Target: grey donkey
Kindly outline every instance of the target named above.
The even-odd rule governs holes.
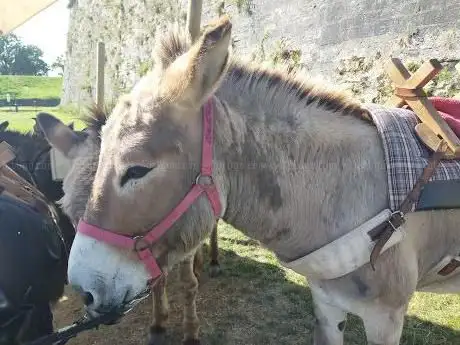
[[[288,263],[303,257],[341,237],[388,208],[388,187],[381,141],[367,111],[359,104],[342,95],[306,81],[301,75],[266,69],[236,60],[230,52],[231,24],[227,17],[210,25],[193,45],[186,33],[175,30],[164,33],[156,48],[156,68],[141,79],[127,96],[121,97],[101,133],[101,150],[90,196],[80,223],[130,236],[144,234],[168,214],[190,189],[200,169],[203,137],[213,145],[213,178],[222,208],[220,217],[273,251],[282,262]],[[444,255],[458,255],[460,244],[459,228],[460,210],[410,212],[406,217],[405,238],[381,254],[373,271],[368,262],[340,277],[328,279],[307,275],[313,298],[317,321],[313,342],[317,345],[338,345],[343,343],[343,333],[347,312],[363,318],[368,344],[395,345],[399,343],[409,301],[415,290],[460,293],[460,274],[437,278],[428,285],[421,283]],[[89,308],[95,315],[133,298],[145,289],[150,276],[143,263],[127,251],[77,232],[69,260],[69,280],[78,289],[94,296]],[[148,247],[163,271],[191,256],[213,229],[216,219],[209,201],[204,194],[155,242]],[[79,138],[72,135],[55,135],[56,131],[50,123],[45,129],[51,141],[73,156],[80,150]],[[213,137],[203,132],[203,106],[212,108]],[[76,194],[85,180],[80,178],[68,182],[66,193],[68,200],[78,200]],[[341,260],[355,254],[350,249]],[[324,263],[320,270],[331,269]]]

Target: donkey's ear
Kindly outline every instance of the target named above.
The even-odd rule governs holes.
[[[163,91],[169,94],[177,94],[182,101],[190,102],[194,105],[199,106],[215,91],[226,72],[229,59],[229,53],[232,24],[227,16],[222,16],[216,21],[209,24],[201,36],[186,54],[179,57],[167,68],[163,79],[165,82]]]
[[[68,158],[73,158],[72,149],[77,146],[82,142],[83,138],[75,132],[68,126],[52,115],[42,112],[36,116],[36,121],[45,135],[45,137],[52,147],[54,147]]]
[[[0,131],[5,131],[7,128],[9,124],[9,122],[7,121],[5,121],[1,123],[0,126]]]

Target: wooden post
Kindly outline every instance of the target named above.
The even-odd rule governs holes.
[[[200,34],[201,15],[202,9],[202,0],[189,0],[188,3],[187,24],[186,24],[192,38],[193,43],[199,36]]]
[[[98,108],[102,108],[104,104],[104,78],[105,56],[105,46],[103,42],[98,42],[97,49],[97,56],[96,67],[97,71],[96,78],[96,104]]]

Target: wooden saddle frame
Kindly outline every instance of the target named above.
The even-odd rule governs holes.
[[[422,142],[434,152],[438,148],[442,141],[446,142],[443,159],[460,159],[460,140],[441,116],[435,108],[428,98],[426,93],[423,88],[427,83],[441,71],[443,67],[439,61],[435,59],[431,59],[427,61],[412,75],[404,65],[399,58],[392,58],[385,68],[387,73],[395,85],[395,94],[384,104],[390,107],[403,107],[406,105],[410,106],[421,122],[414,127],[417,135]],[[460,63],[455,68],[460,71]]]

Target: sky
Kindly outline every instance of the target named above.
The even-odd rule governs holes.
[[[66,38],[68,29],[69,15],[69,9],[67,9],[68,0],[59,0],[14,30],[13,32],[20,37],[25,44],[32,44],[38,46],[44,53],[43,59],[49,64],[53,63],[58,56],[66,52]],[[53,71],[48,75],[57,75],[57,71]]]

